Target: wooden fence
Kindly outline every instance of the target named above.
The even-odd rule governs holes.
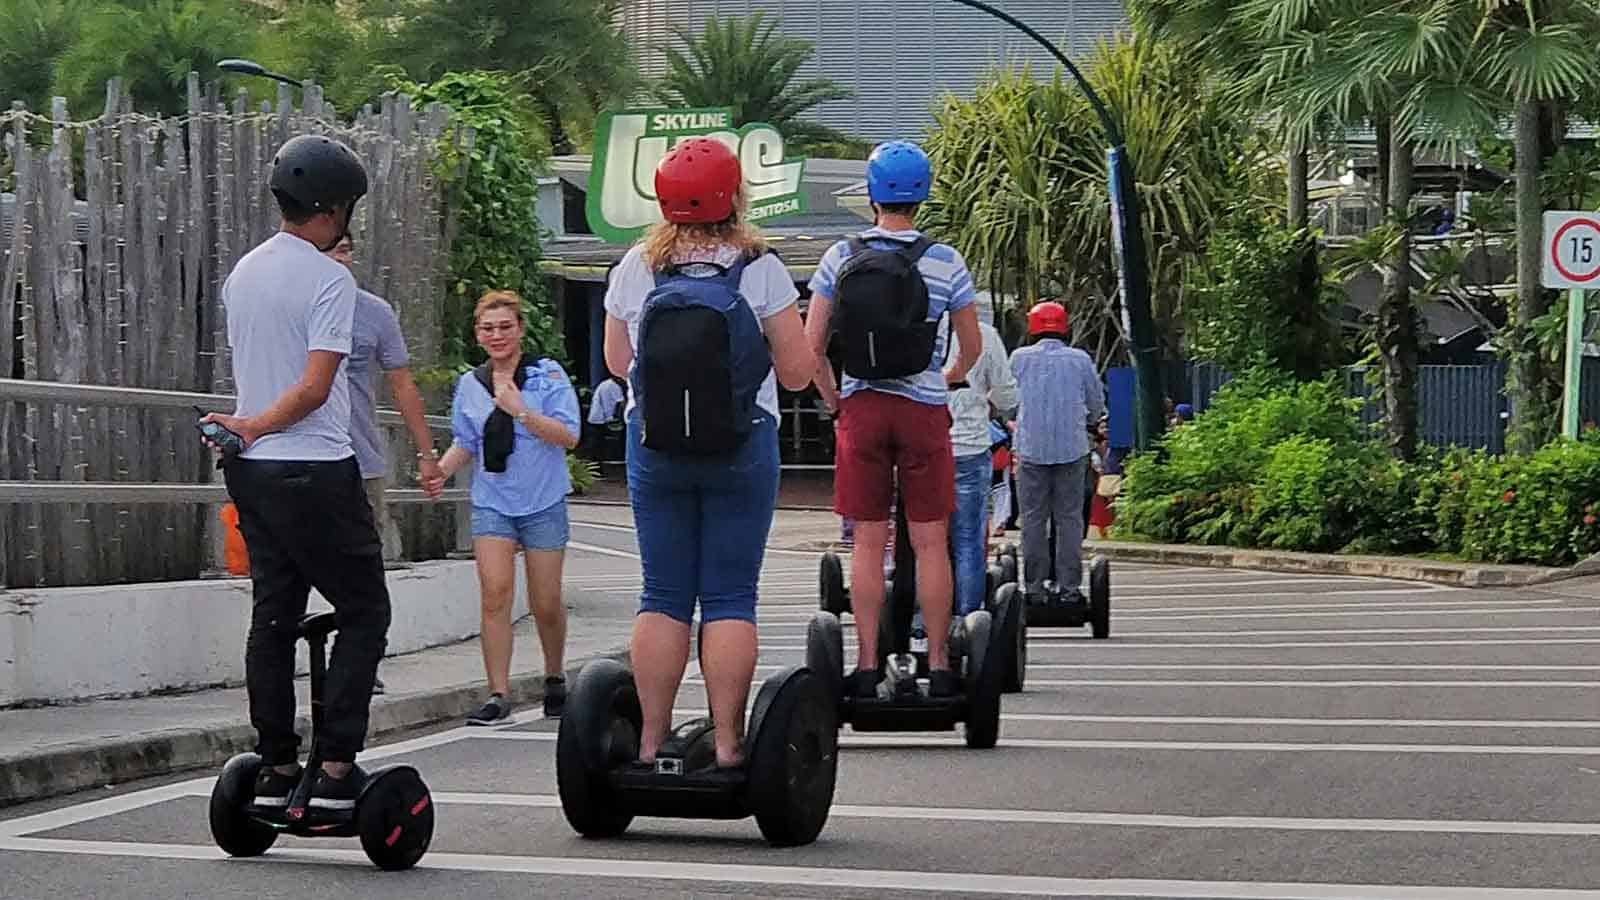
[[[275,103],[252,107],[242,92],[230,105],[191,74],[187,116],[165,119],[136,114],[115,80],[108,85],[104,112],[89,121],[72,121],[59,97],[47,118],[15,104],[0,119],[5,135],[0,167],[7,183],[0,250],[0,321],[13,324],[13,341],[0,341],[0,375],[35,380],[232,394],[221,285],[238,258],[277,230],[278,216],[267,184],[272,154],[289,136],[306,131],[333,134],[351,145],[368,167],[372,188],[352,222],[357,282],[396,306],[416,368],[437,363],[447,255],[452,231],[435,171],[439,142],[451,126],[447,108],[412,109],[405,97],[391,96],[343,125],[322,102],[320,89],[308,85],[298,108],[285,84]],[[146,505],[13,503],[0,511],[0,586],[95,584],[195,577],[204,569],[215,508],[186,503]],[[75,403],[0,402],[0,479],[84,482],[197,483],[213,479],[211,460],[197,443],[190,413],[156,409],[90,407]],[[442,553],[452,538],[440,534],[432,543]],[[432,522],[450,520],[418,510]]]

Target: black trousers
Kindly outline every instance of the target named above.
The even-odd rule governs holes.
[[[357,464],[353,458],[338,462],[283,462],[236,459],[225,468],[226,485],[239,513],[239,527],[249,555],[253,588],[252,619],[246,646],[246,668],[251,721],[258,734],[257,750],[266,765],[286,765],[298,760],[299,737],[295,733],[296,698],[293,681],[299,621],[306,612],[309,590],[314,587],[336,609],[338,627],[323,689],[324,719],[318,742],[324,761],[353,762],[366,739],[370,701],[376,670],[386,648],[391,612],[379,537]]]

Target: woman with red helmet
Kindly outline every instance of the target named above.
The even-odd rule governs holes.
[[[650,762],[669,733],[673,703],[687,664],[694,607],[700,605],[700,661],[714,723],[717,766],[740,766],[744,713],[757,659],[755,612],[757,584],[776,502],[779,472],[777,384],[796,391],[808,386],[816,368],[797,307],[798,292],[785,266],[743,218],[746,197],[739,161],[729,146],[712,137],[682,140],[658,163],[654,183],[662,217],[616,267],[606,294],[605,355],[610,371],[633,382],[626,410],[628,482],[643,570],[643,590],[631,642],[631,658],[642,714],[639,761]],[[707,398],[734,396],[734,413],[695,393],[721,378]]]

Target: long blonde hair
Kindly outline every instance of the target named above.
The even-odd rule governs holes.
[[[734,213],[722,222],[711,224],[680,224],[669,222],[660,222],[652,226],[642,239],[644,263],[654,272],[670,267],[678,255],[694,248],[714,248],[722,244],[736,247],[743,255],[752,256],[765,252],[766,242],[757,229],[744,221],[746,204],[742,189],[735,198]]]

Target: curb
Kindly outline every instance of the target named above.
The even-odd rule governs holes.
[[[230,756],[252,749],[257,736],[243,715],[238,721],[207,727],[166,730],[53,747],[39,752],[0,757],[0,808],[150,777],[221,766]],[[484,688],[481,681],[404,694],[386,694],[375,697],[370,708],[368,744],[382,736],[461,720],[481,703]],[[543,701],[543,672],[512,676],[508,699],[518,707]],[[628,664],[628,651],[624,649],[587,658],[568,668],[569,683],[585,663],[597,659],[616,659]],[[309,726],[309,716],[300,714],[295,728],[304,735]]]
[[[1392,557],[1358,556],[1169,545],[1127,543],[1112,541],[1086,541],[1085,550],[1116,560],[1202,567],[1379,577],[1463,587],[1521,587],[1542,584],[1574,576],[1568,569],[1527,566],[1503,566]]]
[[[1600,573],[1600,561],[1568,569],[1527,566],[1488,565],[1395,557],[1356,556],[1179,545],[1165,545],[1110,541],[1085,541],[1085,551],[1116,561],[1137,562],[1196,567],[1270,571],[1300,574],[1330,574],[1377,577],[1461,587],[1529,587]],[[784,545],[778,548],[793,551],[849,553],[849,547],[836,540],[807,540]],[[1013,540],[995,543],[1021,543]]]

